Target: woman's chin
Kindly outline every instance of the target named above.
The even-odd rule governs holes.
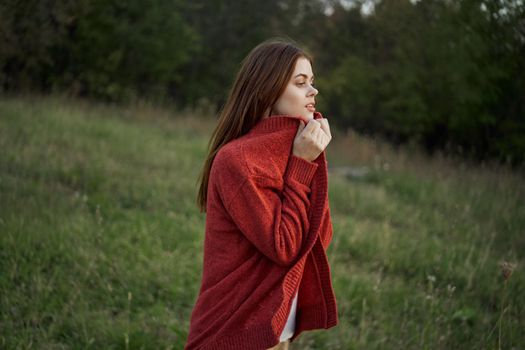
[[[306,112],[308,113],[303,113],[302,117],[303,117],[308,120],[314,119],[314,112]]]

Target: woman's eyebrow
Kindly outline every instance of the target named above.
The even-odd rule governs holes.
[[[308,78],[308,77],[307,75],[303,73],[301,73],[297,74],[294,78],[298,78],[296,77],[302,76],[306,78]],[[314,75],[312,75],[311,79],[314,79]]]

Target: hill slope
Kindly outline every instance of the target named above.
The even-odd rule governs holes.
[[[181,349],[186,339],[190,313],[199,288],[205,218],[196,208],[196,182],[214,120],[145,107],[106,107],[85,102],[45,98],[3,98],[0,107],[0,348],[164,348]],[[334,130],[334,138],[327,152],[330,165],[329,192],[335,235],[329,250],[341,324],[330,330],[304,333],[291,347],[295,349],[429,349],[517,347],[525,343],[524,320],[525,185],[521,177],[508,171],[456,166],[446,161],[428,160],[407,151],[393,152],[356,136],[346,136]],[[499,265],[503,260],[516,264],[514,273],[504,282]],[[367,166],[367,171],[360,175],[342,166]]]

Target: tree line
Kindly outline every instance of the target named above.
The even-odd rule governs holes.
[[[385,136],[396,145],[415,140],[430,152],[442,150],[478,159],[496,159],[516,165],[525,161],[525,7],[522,0],[369,0],[357,1],[317,0],[247,0],[243,1],[221,0],[129,0],[27,1],[5,0],[0,4],[0,90],[3,94],[27,92],[62,93],[124,103],[140,98],[192,108],[206,104],[220,110],[242,58],[257,44],[270,37],[283,36],[293,39],[313,55],[318,90],[318,107],[339,128],[351,127],[362,133]],[[362,10],[371,5],[374,11],[366,13]]]

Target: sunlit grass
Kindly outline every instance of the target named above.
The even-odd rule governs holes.
[[[0,348],[61,348],[182,349],[186,338],[191,310],[200,286],[205,215],[198,212],[195,202],[197,190],[196,182],[215,120],[190,113],[144,105],[120,107],[56,98],[21,98],[0,99]],[[333,130],[334,137],[327,151],[330,166],[329,195],[335,234],[328,252],[339,309],[340,325],[329,330],[306,332],[290,347],[296,349],[385,349],[518,348],[525,340],[523,259],[525,248],[525,182],[521,173],[493,165],[478,166],[440,156],[429,159],[413,147],[396,151],[383,142]],[[514,272],[506,281],[501,275],[500,262],[514,262]],[[348,167],[366,169],[361,175],[348,176]]]

